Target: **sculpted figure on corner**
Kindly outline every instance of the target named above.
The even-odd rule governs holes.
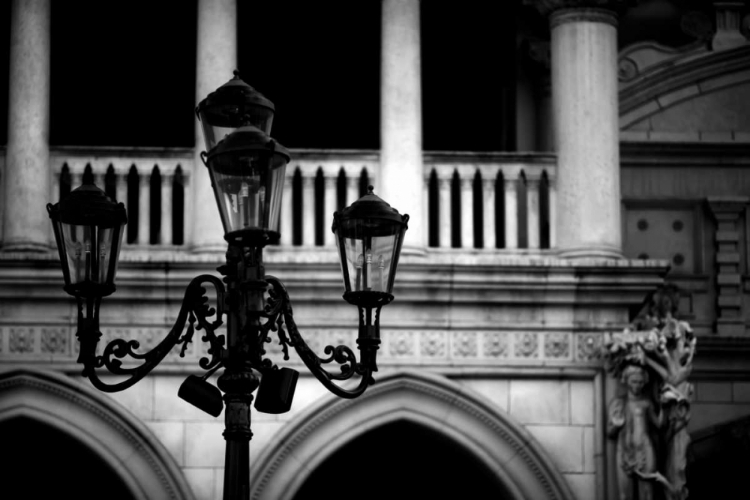
[[[619,380],[623,395],[610,402],[608,429],[610,438],[617,439],[617,469],[620,500],[685,500],[688,496],[685,473],[687,448],[689,441],[687,427],[693,386],[687,380],[691,371],[696,341],[688,324],[675,318],[679,295],[675,286],[667,285],[652,294],[643,312],[632,326],[623,332],[606,336],[602,351],[609,371]]]

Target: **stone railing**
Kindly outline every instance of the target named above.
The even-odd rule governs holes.
[[[93,175],[95,184],[117,200],[125,204],[129,219],[124,239],[125,247],[137,245],[159,245],[163,246],[182,245],[185,241],[185,214],[191,213],[190,198],[188,190],[194,169],[192,149],[136,148],[85,148],[63,147],[50,149],[50,160],[52,174],[50,199],[56,201],[69,192],[81,185],[84,175]]]
[[[426,212],[430,218],[429,243],[431,247],[472,249],[523,249],[536,250],[554,247],[554,211],[550,208],[555,206],[555,155],[532,153],[426,153],[424,161],[428,206]]]
[[[442,248],[527,250],[536,251],[554,246],[553,220],[555,159],[553,155],[522,153],[425,153],[424,168],[425,175],[424,196],[429,222],[429,246]],[[197,172],[191,149],[106,148],[84,148],[62,147],[51,150],[52,183],[50,199],[56,200],[81,184],[84,175],[93,175],[97,185],[126,206],[129,217],[124,249],[150,246],[169,247],[184,245],[189,239],[189,220],[192,212],[190,186],[193,175],[206,175],[201,164]],[[294,150],[287,171],[282,210],[282,246],[330,246],[334,244],[330,228],[333,212],[351,203],[366,192],[367,184],[377,185],[379,158],[377,151],[354,151]]]

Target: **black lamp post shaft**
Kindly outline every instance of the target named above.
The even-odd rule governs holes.
[[[251,406],[253,399],[252,393],[259,387],[260,379],[253,367],[260,367],[261,355],[257,347],[262,338],[261,316],[265,307],[265,295],[268,285],[262,278],[264,271],[262,260],[262,247],[248,248],[230,244],[227,254],[227,266],[219,269],[225,276],[224,280],[227,284],[227,347],[224,360],[225,370],[218,380],[218,386],[224,392],[225,412],[225,430],[223,434],[226,442],[223,500],[249,500],[250,463],[249,458],[249,443],[252,437],[251,424]]]

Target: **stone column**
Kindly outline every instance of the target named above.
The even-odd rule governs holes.
[[[625,4],[624,0],[541,0],[535,2],[542,12],[549,13],[551,32],[551,78],[555,143],[558,158],[557,189],[557,243],[561,256],[573,258],[582,257],[622,258],[620,206],[618,97],[617,76],[617,13]]]
[[[232,78],[237,65],[236,0],[198,0],[196,82],[196,105],[212,92]],[[195,144],[193,194],[191,219],[186,219],[186,226],[191,223],[191,236],[192,249],[197,252],[208,251],[226,251],[226,243],[223,238],[223,228],[207,170],[198,154],[205,149],[200,124],[196,118],[195,126],[196,146]]]
[[[50,247],[50,224],[47,212],[44,208],[50,197],[50,176],[48,139],[49,127],[50,57],[50,0],[14,0],[11,7],[8,130],[3,200],[3,218],[2,249],[6,251],[47,251]]]
[[[381,92],[381,148],[379,184],[375,186],[375,193],[401,213],[410,215],[409,228],[405,237],[404,250],[423,250],[426,243],[427,217],[423,212],[423,177],[421,102],[420,15],[420,0],[382,0]]]

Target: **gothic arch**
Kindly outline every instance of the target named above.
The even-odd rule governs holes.
[[[291,500],[313,471],[344,444],[379,426],[402,420],[422,425],[448,436],[471,453],[499,478],[514,499],[557,500],[573,500],[572,495],[564,479],[532,436],[514,421],[456,383],[434,374],[411,372],[395,372],[381,377],[361,397],[351,400],[329,397],[304,412],[288,424],[254,463],[251,472],[251,499]]]
[[[28,418],[70,435],[89,448],[119,476],[134,498],[146,500],[159,499],[193,500],[194,496],[179,467],[163,446],[144,425],[109,398],[61,374],[33,369],[18,369],[0,373],[0,424],[15,418]]]

